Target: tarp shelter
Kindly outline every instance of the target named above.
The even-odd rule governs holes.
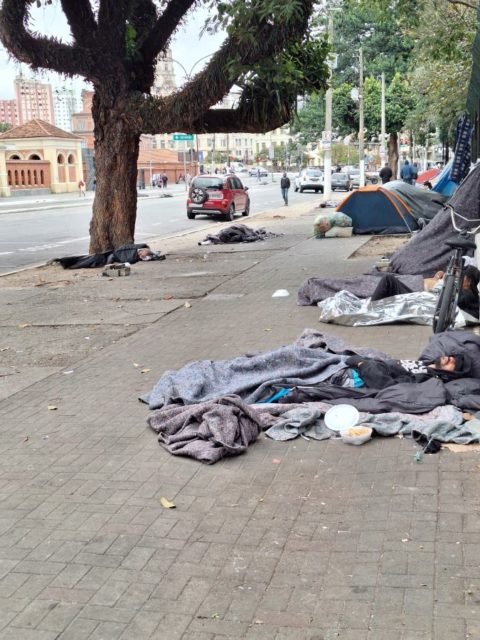
[[[352,220],[353,231],[357,234],[376,234],[407,233],[420,229],[417,221],[411,214],[410,207],[395,193],[384,188],[385,185],[371,185],[354,190],[338,205],[336,210],[349,216]]]
[[[399,274],[418,274],[428,277],[432,276],[436,271],[445,270],[451,253],[451,248],[444,243],[455,235],[455,231],[452,225],[450,211],[443,208],[427,226],[414,236],[391,257],[390,270]],[[454,221],[459,228],[471,229],[479,225],[480,213],[480,162],[472,170],[459,186],[449,203],[459,215]]]
[[[418,176],[417,180],[416,181],[417,184],[423,184],[427,181],[431,182],[439,175],[440,171],[440,169],[436,167],[432,167],[434,168],[431,168],[421,172]]]
[[[441,171],[438,176],[434,179],[433,184],[433,191],[448,197],[452,196],[455,192],[458,186],[454,181],[450,179],[450,175],[452,167],[453,161],[451,160]]]
[[[428,221],[432,220],[441,208],[443,204],[448,198],[431,190],[426,190],[404,182],[403,180],[394,180],[381,186],[385,189],[399,197],[409,209],[410,214],[418,223],[420,219]],[[423,227],[425,225],[419,224]]]

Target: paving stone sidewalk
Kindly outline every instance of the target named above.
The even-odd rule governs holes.
[[[210,466],[168,455],[146,427],[147,407],[136,400],[169,368],[177,368],[191,360],[228,357],[290,343],[308,326],[340,335],[356,345],[372,345],[399,356],[416,357],[430,332],[425,327],[399,326],[358,329],[320,325],[316,308],[296,307],[296,291],[306,276],[359,274],[372,259],[347,259],[366,239],[354,238],[320,241],[311,238],[313,211],[282,212],[252,221],[284,235],[261,244],[199,247],[194,234],[171,242],[166,262],[139,265],[132,277],[113,282],[91,277],[61,288],[9,286],[0,287],[0,299],[11,310],[2,317],[1,338],[14,339],[13,322],[28,318],[26,330],[40,338],[49,335],[49,347],[58,359],[46,363],[44,340],[36,380],[24,381],[0,400],[0,640],[336,640],[455,640],[480,637],[479,455],[444,452],[414,462],[415,445],[407,440],[378,438],[361,447],[300,439],[281,444],[262,437],[245,454]],[[50,336],[71,330],[73,353],[68,356]],[[79,347],[98,330],[101,336],[96,349]],[[166,510],[160,505],[161,496],[173,500],[177,508]],[[280,287],[291,292],[289,298],[271,298]]]

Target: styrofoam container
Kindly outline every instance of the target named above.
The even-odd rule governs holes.
[[[325,424],[330,430],[338,432],[345,430],[357,424],[359,419],[359,414],[357,409],[353,405],[343,404],[339,404],[331,407],[325,414],[324,420]]]
[[[341,430],[340,434],[343,442],[350,444],[356,445],[360,445],[366,442],[371,439],[373,430],[369,427],[365,425],[358,425],[350,428]]]

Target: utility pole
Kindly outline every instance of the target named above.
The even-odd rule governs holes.
[[[330,61],[329,68],[329,87],[326,93],[325,102],[325,130],[322,142],[324,150],[324,186],[323,193],[325,201],[331,197],[332,151],[332,112],[333,90],[332,85],[333,65],[333,61]],[[330,9],[328,17],[328,42],[331,47],[333,43],[333,13]]]
[[[382,73],[381,78],[381,143],[380,154],[382,167],[386,161],[386,150],[385,146],[386,130],[385,100],[385,73]]]
[[[365,186],[365,173],[364,150],[364,97],[363,93],[364,89],[363,84],[363,50],[360,46],[359,55],[359,134],[358,138],[359,142],[359,150],[360,186],[361,187]]]

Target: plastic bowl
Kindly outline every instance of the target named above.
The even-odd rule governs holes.
[[[343,442],[348,443],[346,444],[360,445],[366,442],[371,439],[373,430],[371,428],[364,425],[360,425],[345,429],[340,432],[341,437]]]
[[[325,414],[324,419],[325,424],[330,430],[338,432],[349,429],[357,424],[359,420],[359,412],[354,406],[345,404],[339,404],[331,407]]]

